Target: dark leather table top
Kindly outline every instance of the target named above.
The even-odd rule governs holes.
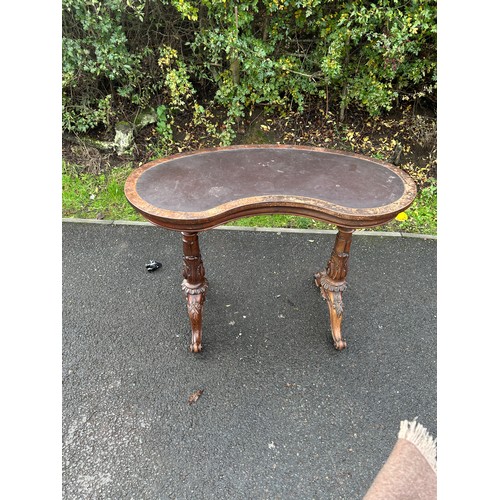
[[[294,206],[300,210],[300,206],[315,207],[326,214],[330,211],[341,217],[366,217],[395,215],[412,203],[416,193],[416,187],[408,175],[392,165],[376,160],[349,153],[316,148],[271,145],[267,146],[238,146],[208,150],[172,156],[141,166],[132,173],[127,182],[125,190],[130,203],[146,216],[182,220],[225,218],[238,218],[259,207],[260,212],[273,213],[282,212],[279,206],[288,207],[284,212],[293,213]]]

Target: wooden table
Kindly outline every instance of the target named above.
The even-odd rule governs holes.
[[[234,219],[259,214],[290,214],[309,217],[334,224],[338,229],[332,253],[325,269],[315,274],[315,281],[328,305],[334,346],[341,351],[347,346],[341,332],[343,309],[342,295],[345,290],[351,240],[354,229],[380,225],[388,222],[411,205],[416,195],[416,187],[409,175],[388,163],[351,153],[310,147],[275,145],[251,145],[209,149],[175,155],[148,163],[135,169],[126,181],[125,194],[132,206],[151,222],[165,228],[182,232],[183,250],[183,276],[182,289],[186,298],[192,333],[191,352],[200,352],[202,348],[202,314],[208,285],[199,245],[198,233]]]

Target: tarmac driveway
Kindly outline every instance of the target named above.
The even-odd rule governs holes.
[[[326,266],[334,240],[333,234],[215,230],[199,235],[209,286],[204,312],[204,352],[199,355],[188,353],[189,323],[181,290],[182,248],[180,234],[147,225],[98,224],[63,222],[63,494],[65,499],[361,499],[393,448],[401,420],[417,418],[436,438],[436,239],[353,235],[343,329],[348,346],[344,352],[335,351],[330,340],[327,306],[313,282],[313,274]],[[148,274],[145,266],[152,258],[164,264],[160,270]],[[204,392],[193,405],[187,399],[199,389]]]

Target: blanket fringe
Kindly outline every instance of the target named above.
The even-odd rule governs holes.
[[[419,423],[414,420],[409,423],[408,419],[400,422],[400,430],[398,436],[399,439],[404,439],[414,444],[427,461],[434,472],[437,472],[437,440],[432,437],[425,427],[424,427]]]

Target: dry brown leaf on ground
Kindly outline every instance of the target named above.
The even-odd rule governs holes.
[[[195,403],[200,397],[203,394],[204,390],[202,389],[196,391],[192,394],[190,396],[188,399],[188,404],[191,405]]]

